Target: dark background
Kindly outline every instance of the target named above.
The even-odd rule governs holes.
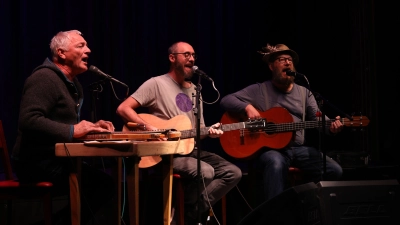
[[[296,0],[277,1],[211,0],[196,1],[192,0],[161,1],[155,0],[124,1],[120,0],[110,1],[99,0],[77,1],[30,1],[0,0],[0,118],[3,122],[9,149],[13,147],[16,136],[20,97],[24,81],[35,67],[41,64],[50,53],[49,44],[52,37],[59,31],[77,29],[82,32],[92,52],[88,63],[128,85],[130,94],[150,77],[166,73],[169,68],[167,49],[175,41],[185,41],[191,43],[199,57],[195,63],[215,81],[215,86],[222,97],[255,82],[262,82],[269,77],[269,71],[257,52],[268,43],[273,44],[284,43],[299,54],[300,60],[297,70],[306,75],[313,91],[320,93],[325,98],[323,110],[329,116],[348,114],[368,116],[370,124],[362,130],[345,129],[335,137],[324,137],[321,144],[326,151],[362,152],[369,155],[370,165],[399,165],[399,151],[396,140],[400,132],[396,125],[398,94],[397,85],[399,81],[398,68],[399,35],[396,30],[399,26],[399,17],[396,7],[381,1],[365,0],[323,2],[315,0],[306,1]],[[119,84],[103,84],[103,91],[92,96],[89,85],[101,79],[88,71],[78,76],[85,89],[85,95],[83,119],[92,120],[91,112],[96,112],[97,119],[109,120],[122,129],[122,122],[115,112],[117,107],[126,96],[126,88]],[[204,101],[211,102],[218,100],[215,104],[205,104],[204,113],[207,126],[217,122],[224,112],[220,109],[218,95],[209,81],[202,80],[202,93]],[[221,148],[218,140],[206,140],[203,145],[233,161]],[[318,134],[310,132],[310,143],[319,146]],[[328,102],[340,111],[328,106]]]

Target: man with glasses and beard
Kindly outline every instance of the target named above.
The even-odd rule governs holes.
[[[184,115],[190,119],[191,128],[196,128],[196,116],[193,110],[192,96],[196,94],[196,87],[190,80],[193,74],[193,68],[196,57],[195,51],[191,45],[185,42],[177,42],[168,48],[168,58],[170,62],[170,68],[168,73],[158,76],[150,78],[139,87],[132,95],[119,105],[116,113],[126,122],[134,122],[140,124],[143,130],[155,130],[166,127],[160,127],[155,120],[147,119],[136,113],[136,109],[140,107],[147,107],[150,113],[158,118],[165,120],[169,120],[179,115]],[[208,210],[240,181],[242,174],[239,168],[216,154],[207,151],[201,150],[200,154],[201,174],[202,176],[201,193],[200,199],[197,193],[197,150],[190,149],[190,153],[185,155],[175,154],[173,161],[173,171],[186,180],[191,180],[185,186],[185,216],[186,224],[196,224],[197,213],[208,214]],[[216,123],[209,128],[207,133],[200,138],[210,137],[215,138],[219,137],[224,133],[220,128],[220,123]],[[200,119],[201,127],[206,127],[202,113]]]
[[[241,90],[225,96],[221,99],[220,106],[229,113],[241,115],[245,118],[254,119],[258,119],[262,118],[261,114],[270,109],[276,107],[280,107],[286,109],[295,122],[304,121],[317,121],[319,109],[313,94],[306,88],[295,83],[294,77],[288,75],[289,71],[295,71],[295,65],[299,59],[298,54],[283,44],[278,44],[274,46],[268,44],[258,53],[262,54],[263,61],[268,64],[269,68],[272,72],[272,79],[264,82],[250,85]],[[282,149],[276,149],[265,147],[260,150],[256,160],[256,165],[262,173],[265,200],[268,200],[284,191],[290,165],[296,167],[303,171],[305,180],[310,181],[318,182],[322,179],[327,180],[338,180],[342,174],[342,169],[340,165],[331,158],[326,157],[326,174],[323,178],[323,166],[322,153],[313,147],[304,145],[304,130],[296,130],[294,139],[287,146]],[[326,134],[332,134],[338,133],[343,126],[338,115],[330,125],[326,126]],[[326,117],[326,122],[330,119]]]

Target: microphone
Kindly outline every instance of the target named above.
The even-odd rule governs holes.
[[[213,82],[212,78],[209,77],[206,73],[199,69],[198,68],[197,66],[193,66],[192,68],[193,72],[199,75],[204,78],[205,78],[210,81]]]
[[[111,81],[121,84],[126,87],[129,87],[126,84],[118,80],[107,74],[103,72],[95,66],[91,65],[89,68],[89,72],[90,71],[96,74],[97,75],[98,75]]]
[[[291,70],[286,70],[285,73],[286,71],[286,75],[291,76],[297,77],[297,76],[301,77],[305,77],[306,76],[302,74]]]

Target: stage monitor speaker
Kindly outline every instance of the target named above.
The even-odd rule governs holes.
[[[317,183],[318,189],[318,197],[320,202],[321,220],[323,225],[354,225],[399,224],[400,218],[400,188],[398,180],[367,180],[365,181],[322,181]]]
[[[317,196],[317,187],[315,183],[308,183],[292,187],[273,198],[264,202],[243,218],[237,225],[263,225],[267,224],[280,225],[321,225],[319,209],[319,202]]]

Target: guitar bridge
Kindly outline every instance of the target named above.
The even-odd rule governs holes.
[[[244,130],[246,129],[241,129],[239,130],[240,134],[240,145],[244,145]]]

